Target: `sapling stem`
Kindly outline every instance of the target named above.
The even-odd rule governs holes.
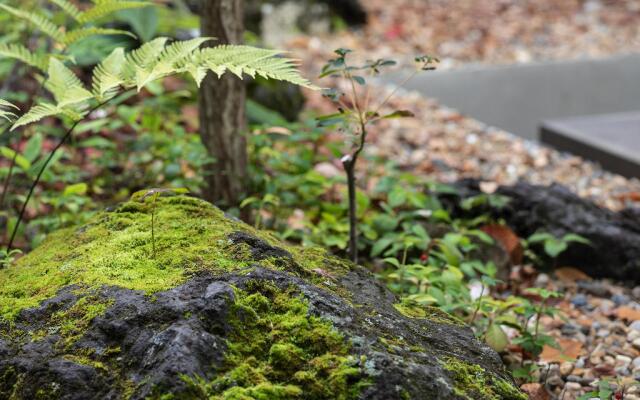
[[[153,198],[152,207],[151,220],[151,224],[152,246],[152,250],[153,258],[155,261],[156,257],[156,253],[155,232],[155,219],[156,203],[159,193],[160,192],[155,192]]]

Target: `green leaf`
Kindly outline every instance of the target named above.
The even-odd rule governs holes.
[[[11,58],[20,61],[41,71],[46,72],[48,65],[48,57],[44,55],[35,54],[25,47],[19,44],[0,44],[0,56]]]
[[[584,244],[588,245],[592,244],[590,240],[582,236],[575,234],[571,233],[563,236],[562,240],[568,242],[575,242]]]
[[[113,97],[116,93],[115,89],[125,82],[122,74],[125,62],[125,54],[123,48],[117,48],[98,65],[93,69],[92,85],[93,93],[99,100],[103,101],[108,98]]]
[[[567,249],[567,243],[563,241],[555,240],[548,240],[544,242],[544,247],[545,251],[550,257],[555,258],[560,254]]]
[[[48,76],[46,87],[53,95],[57,102],[57,107],[61,109],[66,106],[73,105],[87,101],[93,97],[92,93],[84,88],[84,86],[77,76],[59,60],[52,58],[49,63]]]
[[[406,192],[404,188],[397,186],[391,190],[388,196],[388,202],[391,207],[396,208],[402,205],[406,202],[407,198]]]
[[[83,12],[78,16],[77,20],[82,23],[93,22],[103,17],[118,11],[136,8],[140,8],[153,6],[153,3],[142,1],[133,1],[111,0],[101,0],[95,2],[95,6]]]
[[[25,158],[29,160],[32,163],[37,159],[40,154],[42,147],[43,139],[43,135],[40,133],[35,133],[28,141],[25,146],[23,154]]]
[[[133,29],[142,42],[147,42],[152,40],[158,29],[158,13],[156,7],[147,7],[143,8],[131,9],[120,11],[117,13],[116,17],[121,20],[127,22]]]
[[[23,171],[27,171],[32,166],[28,159],[21,155],[16,153],[13,149],[3,146],[0,149],[0,153],[6,158],[10,160],[15,159],[16,163]]]
[[[372,247],[371,253],[371,257],[376,257],[380,255],[383,251],[393,243],[396,239],[395,237],[385,237],[376,241]]]
[[[88,28],[83,28],[72,30],[68,32],[64,35],[63,43],[70,45],[81,40],[92,36],[103,35],[122,35],[129,36],[136,39],[136,36],[132,33],[128,31],[124,30],[93,27],[86,27]]]
[[[11,130],[12,131],[22,126],[27,125],[31,123],[36,122],[46,117],[52,116],[56,116],[62,113],[60,109],[54,105],[47,103],[41,103],[31,108],[28,112],[23,115],[12,125]]]
[[[36,26],[39,30],[59,43],[62,43],[64,38],[64,34],[61,29],[48,19],[42,15],[14,8],[5,4],[0,4],[0,8],[17,17],[25,20]]]
[[[73,195],[85,195],[88,189],[88,185],[85,183],[76,183],[78,184],[74,184],[66,186],[64,190],[62,196],[67,197]]]
[[[410,111],[406,110],[398,110],[383,116],[382,115],[381,119],[391,119],[402,118],[415,117],[415,114]]]
[[[499,353],[505,350],[509,343],[509,340],[506,334],[501,327],[495,324],[491,324],[487,330],[485,337],[485,340],[488,345],[497,352]]]
[[[67,0],[50,0],[51,2],[55,4],[68,14],[70,16],[77,21],[81,13],[80,11],[74,4]]]
[[[554,236],[548,233],[535,233],[526,240],[530,243],[536,243],[543,242],[549,240],[555,240]]]

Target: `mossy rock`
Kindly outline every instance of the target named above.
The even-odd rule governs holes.
[[[524,399],[504,369],[497,354],[476,340],[470,330],[458,321],[433,310],[420,311],[403,305],[366,270],[329,255],[322,249],[293,247],[227,216],[209,203],[190,196],[164,194],[160,197],[140,195],[114,209],[100,213],[85,226],[64,230],[50,236],[43,245],[0,273],[0,399],[486,399]]]

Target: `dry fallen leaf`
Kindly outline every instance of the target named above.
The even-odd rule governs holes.
[[[566,284],[570,284],[574,283],[578,281],[589,281],[593,279],[583,272],[575,268],[571,267],[561,267],[554,271],[555,276],[561,281]]]
[[[549,394],[542,384],[538,383],[527,383],[529,384],[524,384],[520,387],[523,392],[529,396],[529,400],[550,400],[551,398]]]
[[[580,356],[583,349],[583,345],[580,341],[564,338],[560,338],[556,340],[560,348],[556,348],[545,345],[542,354],[540,355],[540,359],[547,362],[556,362],[558,363],[566,361],[574,360]]]
[[[496,224],[489,225],[486,225],[480,228],[484,232],[490,236],[502,246],[509,255],[512,264],[517,265],[521,264],[523,255],[523,249],[520,242],[520,238],[507,226]]]
[[[623,319],[629,321],[635,321],[640,320],[640,310],[637,310],[630,307],[624,306],[623,306],[614,310],[614,316],[615,314],[618,318]]]

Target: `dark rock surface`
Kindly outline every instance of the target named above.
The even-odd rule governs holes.
[[[229,394],[218,398],[250,398],[231,395],[236,384],[233,377],[222,381],[214,381],[228,371],[229,363],[245,362],[249,365],[269,365],[263,372],[278,379],[288,393],[256,398],[293,399],[319,398],[406,399],[523,399],[522,394],[515,388],[498,355],[476,339],[470,329],[448,315],[436,310],[428,310],[421,316],[398,306],[396,298],[367,271],[361,267],[349,266],[344,273],[319,274],[316,268],[297,264],[303,260],[289,247],[280,247],[267,237],[259,237],[238,221],[227,220],[219,222],[238,228],[223,243],[218,240],[210,243],[251,258],[238,269],[197,271],[176,287],[151,294],[111,285],[88,288],[82,284],[66,286],[36,307],[23,309],[11,322],[0,322],[0,399],[134,399],[157,398],[167,394],[184,399],[209,398],[211,392]],[[278,374],[278,368],[290,368],[278,362],[267,339],[267,356],[257,354],[244,360],[229,359],[229,354],[244,354],[238,345],[249,346],[271,333],[268,323],[262,332],[248,329],[265,307],[276,307],[256,301],[252,310],[239,306],[241,299],[273,299],[274,290],[289,295],[287,302],[302,298],[309,312],[295,322],[301,326],[327,324],[346,342],[340,357],[352,363],[345,376],[329,377],[352,387],[363,387],[359,393],[338,393],[311,397],[299,379],[301,371],[323,371],[298,364],[291,373]],[[179,206],[185,207],[195,224],[202,221],[201,202],[177,200],[164,202],[160,199],[157,212],[168,212]],[[122,226],[113,224],[112,214],[97,216],[90,229],[100,229],[101,222],[114,227],[108,237],[124,235]],[[129,204],[119,209],[124,215],[135,216],[145,211],[142,205]],[[312,354],[317,343],[297,342],[301,349]],[[197,390],[184,378],[198,378],[202,384]],[[206,382],[224,382],[226,388],[208,387]],[[467,369],[475,376],[470,387]],[[317,356],[311,364],[328,359]],[[263,384],[255,390],[268,393]],[[283,313],[269,317],[273,322]],[[282,321],[289,322],[289,310]],[[295,337],[298,328],[289,331]],[[312,379],[326,379],[318,375]]]
[[[570,245],[567,251],[563,252],[556,261],[556,266],[571,266],[582,270],[593,278],[609,278],[630,283],[640,283],[640,209],[628,209],[617,213],[600,207],[588,200],[580,197],[562,185],[539,186],[521,182],[511,186],[500,187],[496,192],[511,199],[508,205],[500,210],[476,210],[475,212],[490,211],[496,218],[503,218],[510,227],[520,236],[525,238],[538,231],[550,233],[558,237],[572,232],[591,240],[591,246],[575,243]],[[465,180],[458,183],[462,198],[480,194],[477,180]],[[456,213],[465,213],[458,208]],[[448,202],[453,207],[454,203]]]

